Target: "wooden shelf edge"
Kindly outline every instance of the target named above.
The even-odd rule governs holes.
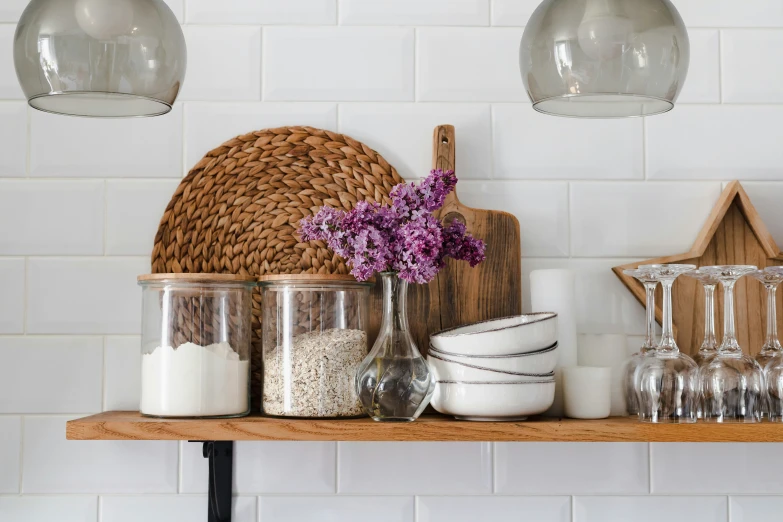
[[[766,423],[752,424],[718,424],[710,423],[682,424],[653,424],[641,423],[635,418],[620,417],[598,420],[586,420],[539,418],[521,422],[466,422],[443,416],[425,416],[412,423],[378,423],[369,419],[343,420],[311,420],[271,418],[258,415],[234,419],[164,419],[144,417],[137,412],[107,412],[69,421],[66,428],[67,440],[160,440],[269,441],[407,441],[558,442],[783,442],[783,424]]]

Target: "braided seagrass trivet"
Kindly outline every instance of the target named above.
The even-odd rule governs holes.
[[[210,152],[194,166],[176,190],[164,213],[156,235],[152,256],[152,273],[179,273],[183,272],[228,273],[254,276],[279,273],[348,273],[344,263],[321,242],[301,243],[295,232],[299,220],[316,212],[323,205],[350,210],[358,200],[385,202],[393,185],[404,182],[393,167],[379,154],[365,145],[347,136],[310,127],[281,127],[244,134],[228,141]],[[252,393],[254,409],[260,405],[261,369],[261,296],[257,289],[253,297]]]

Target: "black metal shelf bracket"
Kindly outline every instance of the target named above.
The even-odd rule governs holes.
[[[204,441],[203,446],[203,456],[209,460],[208,514],[208,522],[231,522],[232,504],[233,456],[234,441]]]

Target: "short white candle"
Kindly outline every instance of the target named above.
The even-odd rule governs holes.
[[[609,417],[611,409],[611,367],[563,367],[564,407],[566,416],[570,418],[585,419],[599,419]]]
[[[612,395],[611,404],[611,416],[627,416],[623,379],[625,366],[628,356],[627,337],[623,334],[580,334],[578,338],[578,366],[591,367],[610,367],[612,371],[611,382]]]

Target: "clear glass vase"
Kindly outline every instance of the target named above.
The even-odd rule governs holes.
[[[392,272],[381,273],[384,294],[382,323],[378,337],[369,354],[360,365],[356,377],[356,385],[360,401],[367,414],[377,421],[390,421],[407,422],[415,420],[428,405],[433,392],[435,383],[427,364],[415,344],[409,330],[406,307],[407,283]]]

